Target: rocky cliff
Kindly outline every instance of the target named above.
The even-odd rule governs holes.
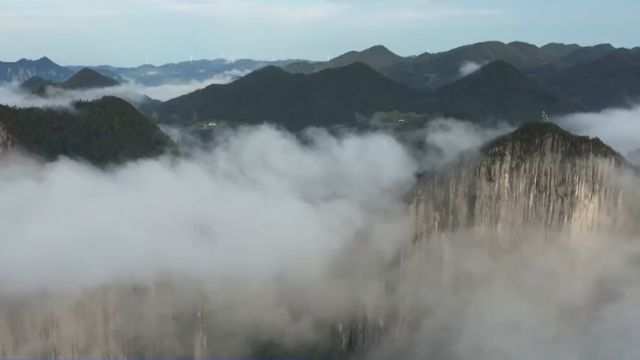
[[[10,133],[5,125],[0,123],[0,154],[12,147],[14,141],[13,137]]]
[[[114,285],[87,290],[80,294],[49,294],[43,292],[36,294],[4,296],[0,298],[0,358],[143,358],[148,357],[173,358],[192,357],[196,346],[198,325],[196,297],[191,294],[181,294],[171,285],[165,282],[159,282],[149,285]]]
[[[512,133],[497,139],[485,145],[478,154],[470,155],[445,170],[424,174],[417,187],[411,201],[411,207],[416,225],[415,242],[426,242],[454,231],[472,229],[478,235],[492,237],[498,242],[520,236],[524,230],[540,228],[555,232],[566,233],[601,231],[634,232],[634,205],[630,198],[633,190],[625,186],[623,173],[631,168],[625,159],[597,138],[575,136],[551,123],[528,123]]]
[[[637,221],[639,215],[638,178],[633,168],[623,157],[597,138],[575,136],[549,122],[527,123],[515,131],[486,144],[477,152],[466,154],[449,166],[422,175],[410,198],[410,206],[414,227],[414,238],[397,269],[405,274],[403,278],[390,278],[391,286],[388,295],[394,305],[390,314],[353,323],[346,329],[340,328],[349,340],[339,344],[349,352],[357,353],[367,349],[383,349],[390,343],[406,344],[418,323],[425,321],[430,335],[419,340],[433,343],[420,347],[422,358],[451,358],[456,321],[468,310],[470,300],[478,291],[508,270],[520,275],[530,270],[528,266],[545,266],[550,253],[569,263],[572,294],[585,294],[583,298],[576,298],[578,318],[589,322],[593,300],[590,296],[594,286],[589,277],[599,257],[606,253],[606,243],[620,239],[637,239],[640,231]],[[401,346],[394,349],[391,358],[404,353]],[[513,261],[522,264],[513,268]]]

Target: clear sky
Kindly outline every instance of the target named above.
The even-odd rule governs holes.
[[[618,46],[633,47],[640,45],[640,32],[637,19],[640,12],[640,0],[303,0],[0,0],[0,60],[9,61],[47,56],[62,64],[96,64],[136,65],[146,61],[155,64],[198,58],[300,58],[321,59],[354,49],[362,49],[381,43],[402,56],[443,50],[468,43],[489,40],[522,40],[540,45],[550,42],[576,42],[584,45],[608,42]]]

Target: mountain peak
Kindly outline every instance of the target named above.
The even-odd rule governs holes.
[[[284,79],[288,79],[292,77],[292,74],[291,74],[279,67],[270,65],[254,71],[240,78],[233,82],[233,84],[241,84],[257,82],[265,82],[278,81]]]
[[[544,151],[549,147],[543,146],[544,142],[555,144],[553,145],[562,150],[556,151],[564,156],[584,156],[588,154],[614,159],[618,165],[626,162],[623,157],[609,146],[596,137],[582,136],[575,135],[565,130],[556,124],[544,121],[526,123],[510,133],[502,136],[487,144],[483,148],[483,153],[488,154],[490,156],[501,155],[515,148],[520,149],[521,155],[540,151]]]
[[[44,56],[37,60],[37,62],[44,64],[50,65],[55,64],[52,60],[45,56]]]
[[[68,89],[78,89],[97,88],[110,87],[115,86],[120,84],[117,81],[113,79],[103,75],[92,69],[88,68],[83,68],[61,84],[61,87]]]
[[[362,54],[375,54],[384,55],[399,56],[393,52],[383,45],[375,45],[371,47],[360,52]]]
[[[33,94],[43,96],[45,95],[48,87],[54,87],[58,85],[55,82],[45,79],[39,76],[33,76],[20,84],[21,88]]]
[[[544,89],[536,82],[507,62],[499,60],[489,63],[474,73],[448,85],[442,87],[436,91],[436,95],[441,101],[441,105],[446,113],[479,120],[506,120],[520,124],[526,122],[540,119],[542,111],[546,111],[549,115],[572,112],[581,109],[578,105],[557,96]]]

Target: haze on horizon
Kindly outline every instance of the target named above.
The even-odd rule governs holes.
[[[636,47],[635,15],[640,11],[640,3],[633,0],[612,0],[605,6],[598,0],[562,0],[551,2],[516,0],[400,0],[396,1],[332,0],[116,0],[107,2],[68,0],[0,0],[0,31],[7,36],[0,37],[1,62],[46,56],[63,65],[79,64],[90,65],[107,64],[127,66],[149,63],[157,64],[203,58],[246,58],[269,59],[299,58],[323,60],[347,51],[382,44],[401,55],[413,55],[428,51],[440,51],[469,43],[490,40],[510,41],[519,40],[541,45],[550,42],[578,43],[585,45],[608,42],[616,46]]]

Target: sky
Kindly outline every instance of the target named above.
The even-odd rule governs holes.
[[[550,42],[578,43],[584,45],[608,42],[617,46],[638,47],[636,17],[640,10],[639,0],[526,0],[108,0],[0,0],[0,61],[15,61],[21,58],[38,58],[46,55],[62,65],[82,64],[87,65],[109,64],[116,65],[160,64],[197,58],[245,58],[268,59],[300,58],[322,60],[350,50],[360,50],[381,43],[400,55],[410,55],[439,51],[470,43],[489,40],[511,41],[518,40],[541,45]]]

